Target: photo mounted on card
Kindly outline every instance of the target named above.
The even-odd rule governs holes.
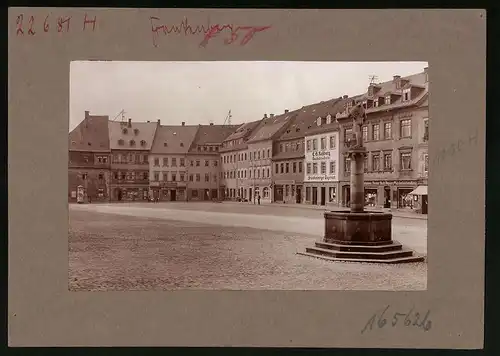
[[[484,236],[485,10],[325,10],[321,13],[300,10],[29,8],[9,8],[9,262],[9,346],[189,346],[483,348]],[[463,171],[463,161],[469,162],[471,169]],[[315,40],[329,36],[328,44]]]

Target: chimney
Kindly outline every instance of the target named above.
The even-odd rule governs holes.
[[[274,114],[270,114],[270,117],[273,118],[274,116]]]
[[[86,120],[89,116],[90,112],[89,111],[85,111],[85,118]]]
[[[147,123],[150,123],[149,119],[148,121],[147,119]]]
[[[129,128],[132,127],[131,120],[131,118],[129,118],[128,121],[128,126]]]
[[[346,99],[348,98],[348,95],[342,95],[344,96],[341,98]]]
[[[264,114],[264,118],[267,118],[269,116],[266,114]]]
[[[393,81],[395,82],[401,78],[402,77],[398,75],[394,75],[393,77]]]
[[[209,122],[211,123],[208,125],[212,126],[213,124],[213,122]]]
[[[290,111],[287,109],[286,108],[284,112],[287,113]]]
[[[159,119],[158,118],[157,122],[160,126],[161,123],[161,120]]]
[[[185,126],[185,122],[182,122],[181,125],[184,126]]]

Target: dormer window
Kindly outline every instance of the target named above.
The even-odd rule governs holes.
[[[123,128],[122,130],[123,134],[127,134],[128,132],[127,128]]]
[[[134,130],[134,134],[137,135],[138,135],[139,131],[139,129],[135,128]]]
[[[374,107],[378,107],[379,105],[379,100],[378,99],[374,101]]]
[[[181,147],[184,147],[184,143],[182,141],[180,144]]]
[[[124,146],[124,140],[123,139],[119,139],[118,141],[118,145],[122,146],[123,144]]]
[[[317,126],[321,126],[321,117],[318,117],[316,121],[317,121]]]
[[[385,98],[385,104],[387,105],[391,104],[391,95],[386,95]]]
[[[410,96],[411,89],[409,88],[407,88],[403,90],[403,96],[402,100],[405,101],[409,101],[411,98],[411,94]]]
[[[146,141],[145,140],[141,140],[140,144],[142,145],[140,146],[145,146],[146,145]]]
[[[166,142],[164,142],[164,147],[167,147],[168,145],[168,143]]]
[[[130,142],[130,146],[135,146],[135,141],[134,140],[130,140],[129,144]]]
[[[326,117],[326,124],[330,124],[331,122],[331,116],[329,113]]]

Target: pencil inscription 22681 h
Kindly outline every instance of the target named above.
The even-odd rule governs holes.
[[[387,305],[381,312],[377,312],[372,315],[361,331],[361,335],[376,328],[382,329],[387,326],[396,327],[401,326],[421,329],[428,332],[432,326],[432,322],[430,318],[430,309],[424,312],[416,311],[414,306],[406,312],[396,311],[390,311],[390,305]]]

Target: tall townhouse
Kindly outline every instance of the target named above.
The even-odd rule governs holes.
[[[278,137],[274,143],[273,152],[273,202],[279,203],[296,204],[304,203],[305,198],[304,180],[305,166],[304,162],[305,156],[305,142],[304,138],[306,133],[316,121],[316,119],[331,102],[330,101],[306,106],[296,111],[297,115],[293,119],[289,127]]]
[[[198,125],[194,125],[186,126],[183,121],[181,126],[172,126],[162,125],[157,128],[154,141],[152,147],[149,161],[150,195],[155,199],[162,201],[187,201],[187,196],[186,188],[189,177],[187,171],[189,167],[188,153],[198,130]]]
[[[195,137],[187,155],[189,162],[186,172],[188,177],[187,184],[187,197],[188,201],[206,201],[216,199],[220,199],[223,195],[220,178],[221,174],[220,150],[223,142],[226,138],[237,129],[238,125],[199,125]]]
[[[365,202],[367,206],[416,209],[420,212],[427,213],[427,185],[428,163],[427,145],[428,137],[428,77],[426,68],[424,72],[405,77],[395,75],[391,81],[375,84],[371,84],[365,94],[349,99],[344,112],[337,114],[337,119],[341,126],[342,133],[340,144],[344,154],[349,144],[349,139],[352,135],[352,121],[347,119],[347,113],[350,107],[361,101],[366,107],[367,120],[366,124],[362,129],[362,134],[368,154],[365,160]],[[348,157],[344,156],[341,193],[343,205],[348,205],[350,200],[349,175],[350,171],[350,163]]]
[[[260,122],[260,120],[252,122],[245,123],[240,126],[230,135],[225,139],[220,150],[222,167],[221,176],[221,186],[223,194],[222,199],[231,200],[241,199],[242,200],[249,200],[248,191],[249,167],[249,163],[247,151],[247,139]]]
[[[247,183],[248,185],[248,196],[252,202],[257,202],[259,195],[262,202],[267,202],[269,203],[273,201],[272,192],[272,168],[273,142],[276,138],[281,136],[291,124],[298,111],[290,112],[286,109],[284,114],[278,115],[271,114],[269,117],[265,116],[259,123],[247,141],[248,146],[247,153],[249,170]]]
[[[130,118],[127,122],[111,121],[108,122],[112,161],[111,162],[111,197],[113,201],[128,201],[147,200],[149,193],[149,156],[156,130],[160,123],[159,119],[157,123],[145,122],[133,122]]]
[[[303,175],[305,190],[305,204],[339,206],[339,161],[340,157],[339,140],[339,125],[335,119],[336,114],[344,110],[346,99],[339,98],[325,103],[318,108],[317,112],[314,116],[314,122],[308,126],[305,136],[305,156],[304,163],[305,169]]]
[[[109,201],[110,155],[110,145],[108,133],[108,116],[100,116],[90,115],[89,111],[85,111],[85,116],[83,121],[69,133],[68,138],[69,157],[68,158],[68,196],[69,202],[77,202],[77,194],[81,194],[84,201],[92,200],[93,201]]]

